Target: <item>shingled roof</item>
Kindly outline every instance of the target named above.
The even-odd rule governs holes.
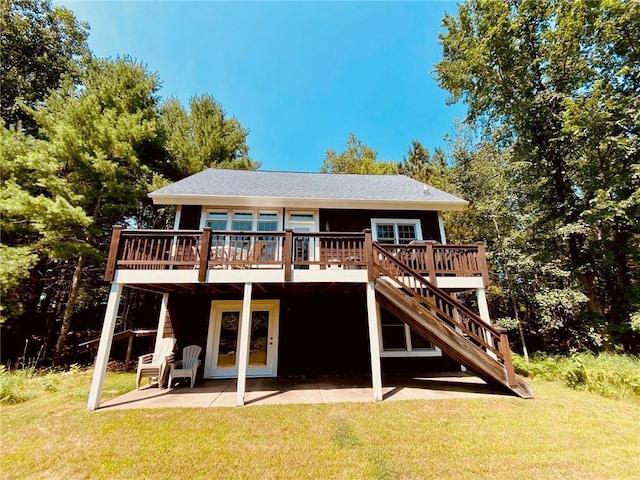
[[[152,192],[150,196],[156,204],[172,204],[261,206],[318,207],[343,208],[403,208],[449,210],[459,210],[467,204],[465,200],[402,175],[368,175],[312,173],[215,169],[208,169]]]

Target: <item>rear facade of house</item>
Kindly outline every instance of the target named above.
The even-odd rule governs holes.
[[[381,374],[453,371],[465,365],[491,383],[502,385],[525,397],[530,392],[512,372],[505,333],[491,326],[485,296],[488,278],[483,245],[448,245],[441,212],[462,209],[468,202],[402,175],[354,175],[209,169],[151,193],[155,204],[176,206],[174,230],[130,230],[114,227],[106,277],[112,285],[88,408],[97,409],[122,288],[139,288],[163,294],[156,345],[168,336],[177,339],[178,350],[192,344],[203,346],[202,378],[238,378],[238,404],[243,404],[244,378],[286,375],[322,375],[371,374],[375,399],[381,399]],[[461,292],[474,292],[477,306],[475,313],[459,303],[455,295]]]

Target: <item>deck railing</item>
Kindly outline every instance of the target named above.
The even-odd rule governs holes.
[[[361,269],[371,270],[373,262],[371,232],[367,230],[361,233],[321,232],[296,232],[289,230],[278,232],[212,231],[209,227],[202,230],[129,230],[116,226],[113,230],[105,277],[108,282],[114,279],[116,270],[148,270],[189,269],[198,270],[198,281],[205,281],[207,269],[285,269],[285,281],[291,280],[291,271],[297,269],[334,269],[338,270]],[[433,281],[436,276],[482,277],[486,286],[489,282],[483,245],[442,245],[431,242],[422,242],[410,245],[382,245],[391,255]]]
[[[433,275],[440,276],[471,277],[482,277],[484,286],[488,286],[488,271],[486,265],[486,260],[484,244],[480,243],[469,245],[440,244],[433,241],[422,241],[404,245],[380,245],[387,251],[391,253],[394,257],[422,275],[433,281]]]

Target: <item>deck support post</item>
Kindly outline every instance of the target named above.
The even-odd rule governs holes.
[[[87,406],[87,409],[91,411],[96,410],[100,404],[101,395],[107,368],[119,307],[122,290],[122,284],[114,283],[111,287],[104,319],[103,327],[95,362],[94,369]]]
[[[162,340],[164,336],[165,327],[168,308],[169,293],[164,293],[162,296],[157,329],[156,338],[154,346],[154,352],[159,350],[161,348]]]
[[[476,294],[480,318],[487,324],[489,325],[491,324],[490,317],[486,295],[484,288],[476,288]]]
[[[491,323],[487,300],[485,290],[484,288],[477,288],[476,291],[477,302],[479,311],[479,316],[487,325],[491,325]],[[485,340],[488,344],[492,344],[491,336],[490,332],[485,330]],[[497,360],[497,355],[493,352],[487,350],[487,354],[493,358]]]
[[[382,388],[382,380],[380,354],[380,332],[378,326],[378,310],[375,298],[375,283],[371,281],[367,283],[366,291],[367,293],[367,309],[371,359],[372,377],[373,397],[375,401],[380,401],[383,399]]]
[[[249,356],[251,321],[250,308],[251,310],[252,283],[245,283],[244,288],[244,293],[241,316],[239,326],[238,365],[237,388],[237,392],[236,405],[243,406],[245,402],[246,378]]]

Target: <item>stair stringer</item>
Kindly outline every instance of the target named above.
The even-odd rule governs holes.
[[[376,297],[378,302],[424,337],[454,360],[466,367],[488,383],[506,389],[512,393],[523,398],[533,398],[531,387],[517,375],[515,385],[510,385],[504,365],[498,361],[482,349],[467,339],[460,333],[445,324],[439,319],[422,304],[384,278],[378,278],[375,283]]]

